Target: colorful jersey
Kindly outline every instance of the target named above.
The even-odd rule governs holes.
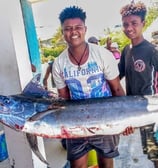
[[[56,85],[57,89],[65,88],[63,87],[68,86],[70,93],[72,99],[83,99],[100,97],[104,97],[111,96],[111,91],[107,82],[107,80],[111,80],[116,78],[119,74],[118,70],[117,63],[111,52],[100,46],[92,44],[88,44],[89,46],[89,56],[87,61],[82,65],[81,66],[81,70],[78,70],[78,66],[72,63],[69,58],[67,49],[58,57],[55,60],[53,66],[53,75]]]
[[[151,95],[158,93],[158,51],[154,45],[150,43],[146,40],[143,41],[143,42],[138,45],[131,48],[130,46],[126,46],[123,51],[121,57],[120,63],[119,64],[120,76],[121,78],[125,76],[126,82],[126,89],[127,95]]]

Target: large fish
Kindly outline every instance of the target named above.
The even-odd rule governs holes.
[[[72,101],[57,100],[53,100],[37,99],[24,96],[17,96],[0,96],[0,121],[4,124],[16,130],[21,131],[43,137],[50,138],[71,138],[84,137],[98,135],[106,135],[119,134],[123,132],[127,126],[131,126],[135,128],[158,122],[158,96],[127,96],[104,98],[92,99]]]
[[[71,101],[66,101],[59,99],[51,99],[48,91],[44,90],[39,81],[41,77],[38,75],[33,78],[25,88],[21,95],[14,95],[8,96],[0,95],[0,122],[13,129],[19,131],[25,132],[27,136],[30,145],[32,149],[37,156],[40,160],[48,165],[50,165],[41,154],[38,148],[36,137],[35,135],[48,138],[73,138],[90,136],[99,135],[106,135],[119,134],[123,132],[127,126],[131,126],[136,128],[150,124],[157,123],[158,117],[158,96],[127,96],[117,97],[103,98]]]

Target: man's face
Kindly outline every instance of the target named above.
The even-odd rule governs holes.
[[[79,45],[83,42],[85,41],[85,36],[87,28],[82,20],[78,18],[73,18],[75,19],[69,19],[65,20],[63,24],[62,25],[62,32],[66,41],[67,42],[69,46],[75,46]]]
[[[122,18],[123,28],[123,30],[126,36],[130,39],[132,39],[130,40],[136,39],[142,36],[142,31],[145,24],[144,21],[142,21],[140,17],[135,15],[129,15],[131,16],[126,16]]]

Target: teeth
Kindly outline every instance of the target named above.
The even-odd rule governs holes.
[[[130,32],[132,33],[128,33],[128,35],[133,35],[135,33]]]
[[[73,36],[70,38],[74,39],[78,38],[78,36]]]

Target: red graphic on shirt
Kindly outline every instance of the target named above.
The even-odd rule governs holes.
[[[135,71],[139,72],[143,72],[145,69],[145,64],[143,60],[136,60],[134,63],[134,67]]]

